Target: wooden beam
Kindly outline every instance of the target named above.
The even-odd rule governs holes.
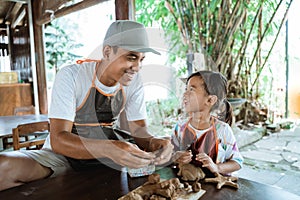
[[[56,11],[63,5],[66,3],[70,2],[72,0],[43,0],[43,11],[47,10],[51,10],[55,12]]]
[[[17,14],[14,20],[13,18],[12,24],[13,25],[11,25],[13,29],[22,21],[26,14],[26,9],[24,6],[23,8],[18,14],[18,16]]]
[[[128,20],[129,18],[129,4],[128,0],[115,0],[115,10],[116,20]]]
[[[19,2],[25,4],[23,3],[28,3],[29,0],[0,0],[0,2],[8,2],[6,1],[13,2]]]
[[[11,4],[11,5],[8,11],[7,12],[4,20],[6,24],[11,24],[12,20],[22,6],[22,4],[20,3],[15,3]]]
[[[55,12],[54,13],[55,18],[63,17],[64,16],[71,13],[85,9],[103,2],[107,1],[109,0],[85,0],[76,4],[70,5],[72,6],[65,7]],[[36,20],[36,24],[39,25],[46,24],[50,22],[51,22],[51,18],[49,13],[43,13],[42,17]]]
[[[42,114],[47,114],[48,112],[48,103],[47,92],[46,71],[44,41],[44,34],[43,25],[38,25],[35,20],[40,16],[41,16],[42,8],[42,2],[39,0],[33,0],[32,3],[33,18],[34,40],[35,60],[34,58],[35,62],[37,82],[37,94],[35,92],[35,96],[38,94],[38,99],[39,105],[36,107],[39,107],[39,112]]]

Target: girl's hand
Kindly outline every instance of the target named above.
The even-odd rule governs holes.
[[[207,168],[213,173],[219,173],[218,167],[208,155],[204,153],[200,153],[196,155],[196,160],[201,162],[202,163],[202,167],[206,167]]]
[[[188,151],[179,151],[175,152],[172,158],[173,161],[177,163],[179,163],[186,164],[191,162],[192,160],[192,154],[190,150]]]

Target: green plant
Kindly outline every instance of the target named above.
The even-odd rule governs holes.
[[[176,24],[167,8],[165,6],[165,1],[149,0],[146,1],[142,0],[135,0],[136,10],[136,17],[137,21],[142,23],[146,26],[151,27],[157,24],[162,27],[165,33],[165,39],[169,45],[169,51],[168,55],[170,64],[176,61],[183,58],[185,61],[187,47],[184,45],[182,45],[182,39],[179,31]],[[185,74],[187,69],[185,67],[181,67],[178,71],[179,76]]]
[[[150,101],[146,102],[147,111],[149,128],[152,133],[154,133],[159,136],[163,136],[170,135],[172,129],[177,120],[179,112],[180,112],[180,101],[177,97],[173,96],[169,97],[171,98],[165,99],[159,99],[155,101]]]
[[[152,1],[153,7],[141,0],[136,0],[137,14],[137,20],[149,25],[154,21],[158,21],[164,30],[170,43],[171,52],[176,53],[175,57],[171,57],[170,61],[173,62],[176,57],[185,58],[190,54],[198,52],[203,54],[206,68],[212,70],[218,71],[225,75],[229,83],[229,88],[233,88],[229,92],[229,97],[240,97],[245,98],[251,101],[257,101],[262,95],[261,88],[261,84],[266,84],[266,80],[263,71],[268,64],[268,60],[271,54],[287,16],[288,12],[293,0],[286,1],[280,0],[260,0],[256,1],[244,0],[217,0],[213,1],[207,0],[190,0],[184,1],[180,0]],[[187,66],[184,64],[182,71],[186,71]],[[246,109],[244,117],[246,120],[248,111]],[[140,6],[145,4],[145,10]],[[179,41],[178,33],[182,41]],[[165,13],[167,9],[170,13]],[[198,66],[193,66],[197,70]]]
[[[77,24],[68,22],[65,18],[60,18],[54,20],[48,24],[45,30],[45,36],[46,58],[46,65],[48,69],[55,69],[57,72],[62,65],[67,64],[73,63],[76,58],[82,57],[74,53],[73,54],[74,50],[83,46],[82,44],[76,42],[74,36],[77,29]]]

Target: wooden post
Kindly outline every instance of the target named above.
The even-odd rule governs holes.
[[[116,20],[128,20],[129,18],[129,3],[128,1],[130,0],[115,0],[115,10]]]
[[[32,1],[33,23],[34,35],[35,57],[36,71],[37,75],[38,91],[38,96],[40,112],[42,114],[47,114],[48,112],[48,105],[47,92],[46,73],[45,58],[44,53],[45,55],[44,44],[44,37],[43,26],[45,25],[39,25],[36,23],[36,19],[39,19],[42,13],[42,1],[38,0],[34,0]]]

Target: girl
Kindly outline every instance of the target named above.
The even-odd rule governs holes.
[[[202,167],[203,171],[208,175],[212,173],[229,174],[241,168],[243,159],[239,152],[234,135],[230,126],[232,119],[232,109],[230,103],[226,100],[227,86],[227,80],[223,75],[217,72],[207,71],[198,71],[188,77],[186,89],[183,96],[183,106],[187,114],[189,114],[189,119],[183,123],[178,122],[175,127],[174,133],[172,136],[172,144],[173,142],[175,152],[173,158],[176,163],[192,163],[197,166]]]

